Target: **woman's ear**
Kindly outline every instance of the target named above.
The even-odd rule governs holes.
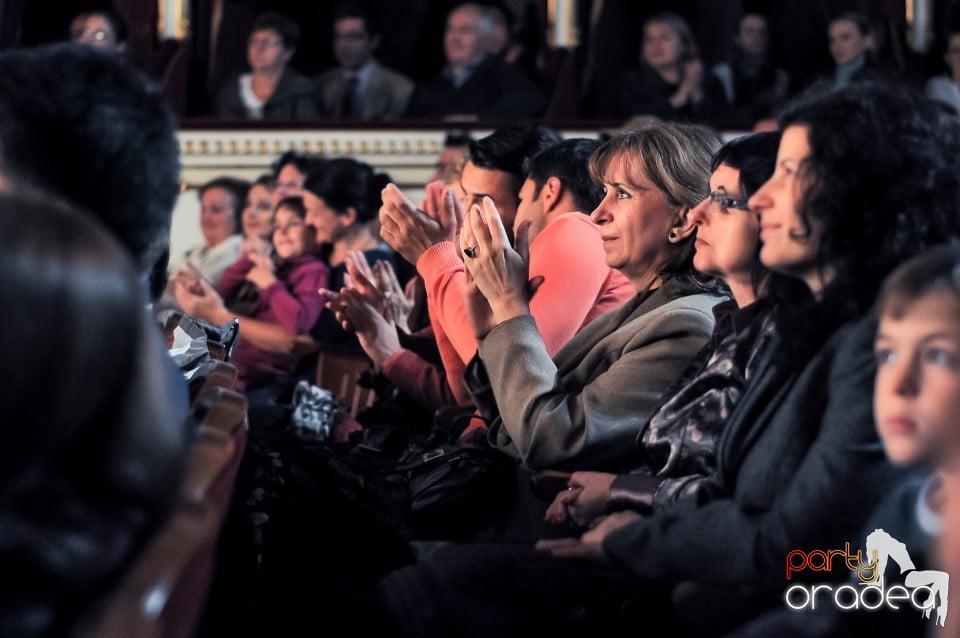
[[[689,207],[681,207],[678,211],[676,220],[668,235],[668,241],[672,243],[678,243],[690,237],[696,231],[696,226],[693,222]]]

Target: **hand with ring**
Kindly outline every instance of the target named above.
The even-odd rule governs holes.
[[[528,223],[518,229],[516,239],[517,251],[512,247],[498,211],[491,198],[485,196],[480,204],[473,206],[466,215],[460,235],[460,250],[466,258],[464,263],[474,282],[489,304],[495,324],[523,314],[529,314],[528,275]]]

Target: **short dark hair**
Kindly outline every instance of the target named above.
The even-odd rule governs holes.
[[[271,171],[273,179],[276,180],[279,176],[280,171],[287,165],[292,165],[303,175],[307,175],[312,172],[317,164],[326,160],[322,157],[310,154],[306,154],[291,150],[282,153],[271,165]]]
[[[306,217],[306,210],[301,196],[297,195],[285,197],[279,201],[275,207],[274,212],[282,208],[288,209],[293,212],[302,219]]]
[[[357,211],[357,223],[365,223],[376,219],[381,203],[381,192],[392,180],[388,174],[375,171],[373,167],[365,162],[348,157],[337,157],[327,161],[318,169],[309,173],[303,188],[321,199],[337,214],[344,214],[348,208],[352,207]]]
[[[535,183],[535,198],[539,194],[549,177],[557,177],[570,192],[579,211],[589,214],[599,205],[603,195],[603,186],[593,180],[589,168],[590,157],[600,145],[600,141],[596,139],[580,138],[571,138],[559,142],[525,160],[525,169],[529,178]]]
[[[499,128],[492,133],[478,140],[471,142],[469,154],[470,161],[479,168],[501,171],[509,174],[513,192],[518,193],[526,176],[524,165],[526,158],[535,155],[562,140],[561,135],[552,129],[541,125],[519,125]]]
[[[234,215],[237,232],[242,229],[242,217],[245,206],[245,199],[250,187],[250,183],[244,180],[238,178],[227,176],[220,176],[207,181],[198,188],[198,195],[201,199],[207,191],[213,189],[220,189],[229,193],[233,199]]]
[[[884,281],[876,300],[874,312],[878,318],[886,315],[896,318],[902,317],[913,302],[923,296],[934,292],[945,291],[952,293],[960,303],[960,244],[948,243],[935,246],[906,261],[891,272]]]
[[[300,33],[300,27],[297,22],[282,13],[271,11],[259,15],[255,18],[250,29],[250,33],[261,30],[273,30],[279,35],[285,48],[290,49],[295,49],[299,43]]]
[[[180,189],[180,166],[176,123],[160,85],[111,52],[61,42],[40,47],[12,49],[0,52],[0,175],[69,200],[96,215],[130,251],[143,275],[159,274],[151,290],[156,300],[165,286],[173,207]]]
[[[828,25],[838,21],[848,21],[854,23],[859,31],[860,35],[865,36],[872,34],[874,31],[874,25],[868,16],[858,11],[845,11],[835,15],[829,19]]]
[[[363,21],[367,32],[370,37],[380,35],[381,31],[375,14],[363,3],[352,0],[347,0],[338,5],[334,14],[333,23],[345,19],[359,19]]]

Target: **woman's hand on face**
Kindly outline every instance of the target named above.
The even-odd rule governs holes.
[[[480,205],[472,207],[466,215],[460,237],[460,246],[466,267],[477,287],[489,303],[495,323],[500,323],[514,317],[529,313],[529,296],[528,265],[529,260],[528,241],[529,223],[523,224],[516,232],[516,250],[511,246],[500,216],[493,202],[489,197],[485,197]]]

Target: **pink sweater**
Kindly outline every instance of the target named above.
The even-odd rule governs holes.
[[[530,309],[548,353],[552,356],[584,326],[598,316],[633,297],[637,292],[623,274],[606,266],[599,229],[585,214],[575,212],[561,215],[545,227],[530,245],[530,276],[543,275],[544,281],[530,302]],[[451,388],[457,393],[457,386],[463,387],[462,372],[465,365],[476,354],[477,344],[467,316],[464,301],[464,265],[453,242],[443,242],[428,249],[417,262],[417,269],[425,281],[431,318]]]

